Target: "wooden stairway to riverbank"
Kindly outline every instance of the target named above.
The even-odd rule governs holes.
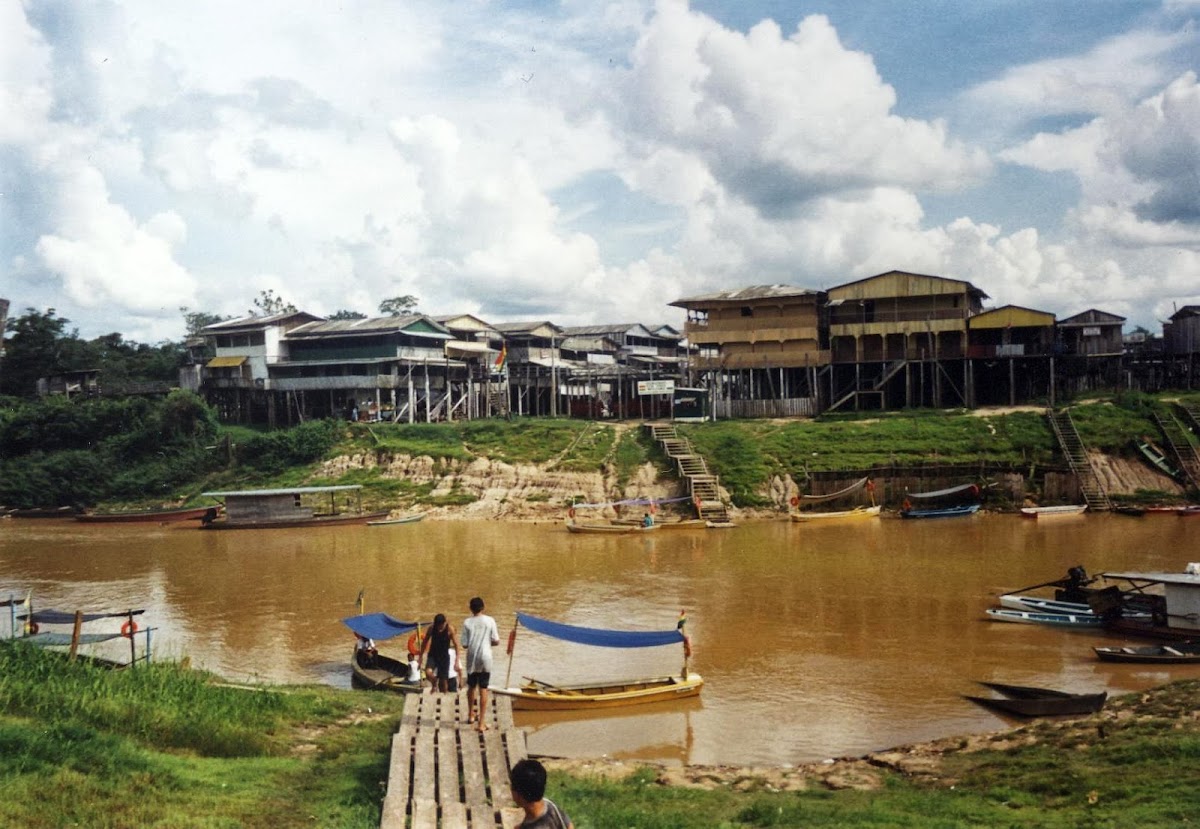
[[[1178,467],[1193,489],[1200,490],[1200,457],[1182,425],[1171,414],[1163,415],[1155,412],[1154,417],[1169,449],[1174,457]]]
[[[414,694],[407,697],[399,730],[393,739],[387,790],[383,805],[380,829],[515,829],[524,814],[512,803],[508,777],[511,766],[528,755],[524,732],[514,727],[510,698],[490,694],[487,714],[488,730],[481,734],[466,722],[467,704],[465,693]]]
[[[1056,412],[1052,409],[1047,409],[1047,416],[1061,448],[1078,480],[1081,492],[1090,511],[1106,511],[1112,509],[1112,505],[1104,488],[1094,470],[1068,410]]]
[[[673,424],[649,423],[647,427],[655,441],[661,445],[665,454],[676,462],[678,474],[686,483],[698,517],[714,524],[729,524],[728,511],[720,493],[718,476],[712,474],[705,459],[697,453],[687,439],[680,437]]]

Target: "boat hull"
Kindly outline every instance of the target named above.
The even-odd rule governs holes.
[[[583,534],[607,534],[611,535],[644,533],[658,530],[658,525],[645,526],[609,524],[578,524],[570,521],[566,526],[569,532]]]
[[[699,696],[704,681],[699,674],[689,674],[687,678],[665,677],[602,684],[555,686],[531,680],[521,687],[492,689],[493,693],[509,697],[514,710],[529,711],[563,711],[596,710],[671,701]]]
[[[1036,624],[1065,627],[1088,628],[1097,628],[1104,625],[1104,621],[1101,617],[1091,613],[1064,613],[1044,612],[1003,608],[989,608],[985,612],[990,620],[1000,622],[1026,624]]]
[[[803,522],[829,520],[853,520],[878,517],[881,511],[881,505],[869,507],[862,507],[851,510],[828,512],[795,512],[791,514],[791,520],[797,522]]]
[[[1186,643],[1181,642],[1173,645],[1131,646],[1119,647],[1094,647],[1093,649],[1099,659],[1106,662],[1148,664],[1189,664],[1200,663],[1200,642]]]
[[[226,519],[219,519],[200,526],[204,529],[218,530],[308,528],[330,526],[340,526],[356,524],[364,524],[384,518],[389,513],[380,512],[357,514],[344,514],[272,521],[239,521],[231,523]]]
[[[1020,510],[1023,517],[1032,518],[1048,518],[1072,516],[1079,515],[1085,512],[1088,507],[1085,505],[1064,505],[1060,506],[1038,507],[1025,507]]]
[[[376,520],[370,520],[366,522],[368,525],[375,526],[415,523],[421,521],[424,517],[424,513],[419,513],[400,517]]]
[[[371,690],[382,690],[405,694],[420,693],[424,685],[419,681],[411,682],[407,680],[408,672],[407,665],[397,660],[381,655],[376,655],[370,666],[365,666],[360,662],[357,650],[351,657],[352,682],[356,688]]]
[[[903,519],[934,519],[974,515],[980,508],[979,503],[960,506],[935,509],[917,509],[903,510],[899,513]]]
[[[81,513],[74,516],[77,521],[88,523],[155,523],[199,520],[216,507],[196,507],[180,509],[140,511],[121,513]]]

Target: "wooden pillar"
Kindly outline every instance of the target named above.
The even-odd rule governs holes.
[[[1015,385],[1014,358],[1010,356],[1009,361],[1009,406],[1015,406],[1016,396]]]
[[[432,423],[432,409],[430,396],[431,392],[428,362],[423,360],[424,387],[426,410],[426,423]]]

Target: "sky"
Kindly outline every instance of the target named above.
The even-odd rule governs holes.
[[[381,300],[411,294],[428,315],[474,314],[490,321],[549,320],[561,325],[684,322],[673,299],[775,282],[818,290],[895,269],[970,281],[989,295],[988,308],[1014,304],[1067,317],[1095,307],[1155,332],[1177,307],[1200,303],[1200,0],[813,0],[342,0],[211,0],[202,4],[151,0],[30,0],[0,4],[0,296],[11,300],[10,316],[52,308],[86,339],[113,332],[148,344],[184,336],[183,311],[243,317],[264,290],[318,316],[346,310],[377,316]]]

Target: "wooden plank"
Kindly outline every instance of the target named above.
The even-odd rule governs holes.
[[[496,724],[502,731],[507,731],[514,727],[511,697],[490,694],[490,704],[494,711]]]
[[[411,829],[437,829],[437,815],[438,809],[436,801],[429,799],[413,800],[412,807],[412,818]]]
[[[393,738],[389,768],[388,793],[394,793],[398,796],[402,796],[405,801],[409,800],[410,771],[412,755],[412,743],[416,729],[416,716],[406,716],[402,718],[400,729]]]
[[[453,723],[440,721],[437,730],[437,761],[438,801],[444,808],[451,803],[463,802],[460,787],[459,752],[456,730]]]
[[[483,736],[487,780],[491,802],[496,807],[507,805],[511,799],[511,794],[509,782],[509,765],[507,761],[502,734],[497,728],[490,728]]]
[[[425,800],[436,802],[435,736],[437,728],[433,725],[437,715],[436,701],[422,697],[418,727],[413,744],[413,776],[411,788],[413,802]]]
[[[460,731],[464,801],[468,807],[470,818],[470,825],[476,829],[480,827],[493,827],[495,823],[493,810],[488,800],[484,775],[483,759],[478,732],[470,729],[464,729]]]
[[[460,802],[449,802],[443,801],[441,808],[441,829],[468,829],[468,825],[467,809],[465,804]]]
[[[389,792],[384,799],[382,808],[380,829],[405,829],[407,822],[407,810],[408,802],[407,791],[403,795],[395,794]]]
[[[528,757],[526,737],[524,730],[513,728],[504,732],[504,740],[506,748],[508,767],[510,768],[518,762]]]

